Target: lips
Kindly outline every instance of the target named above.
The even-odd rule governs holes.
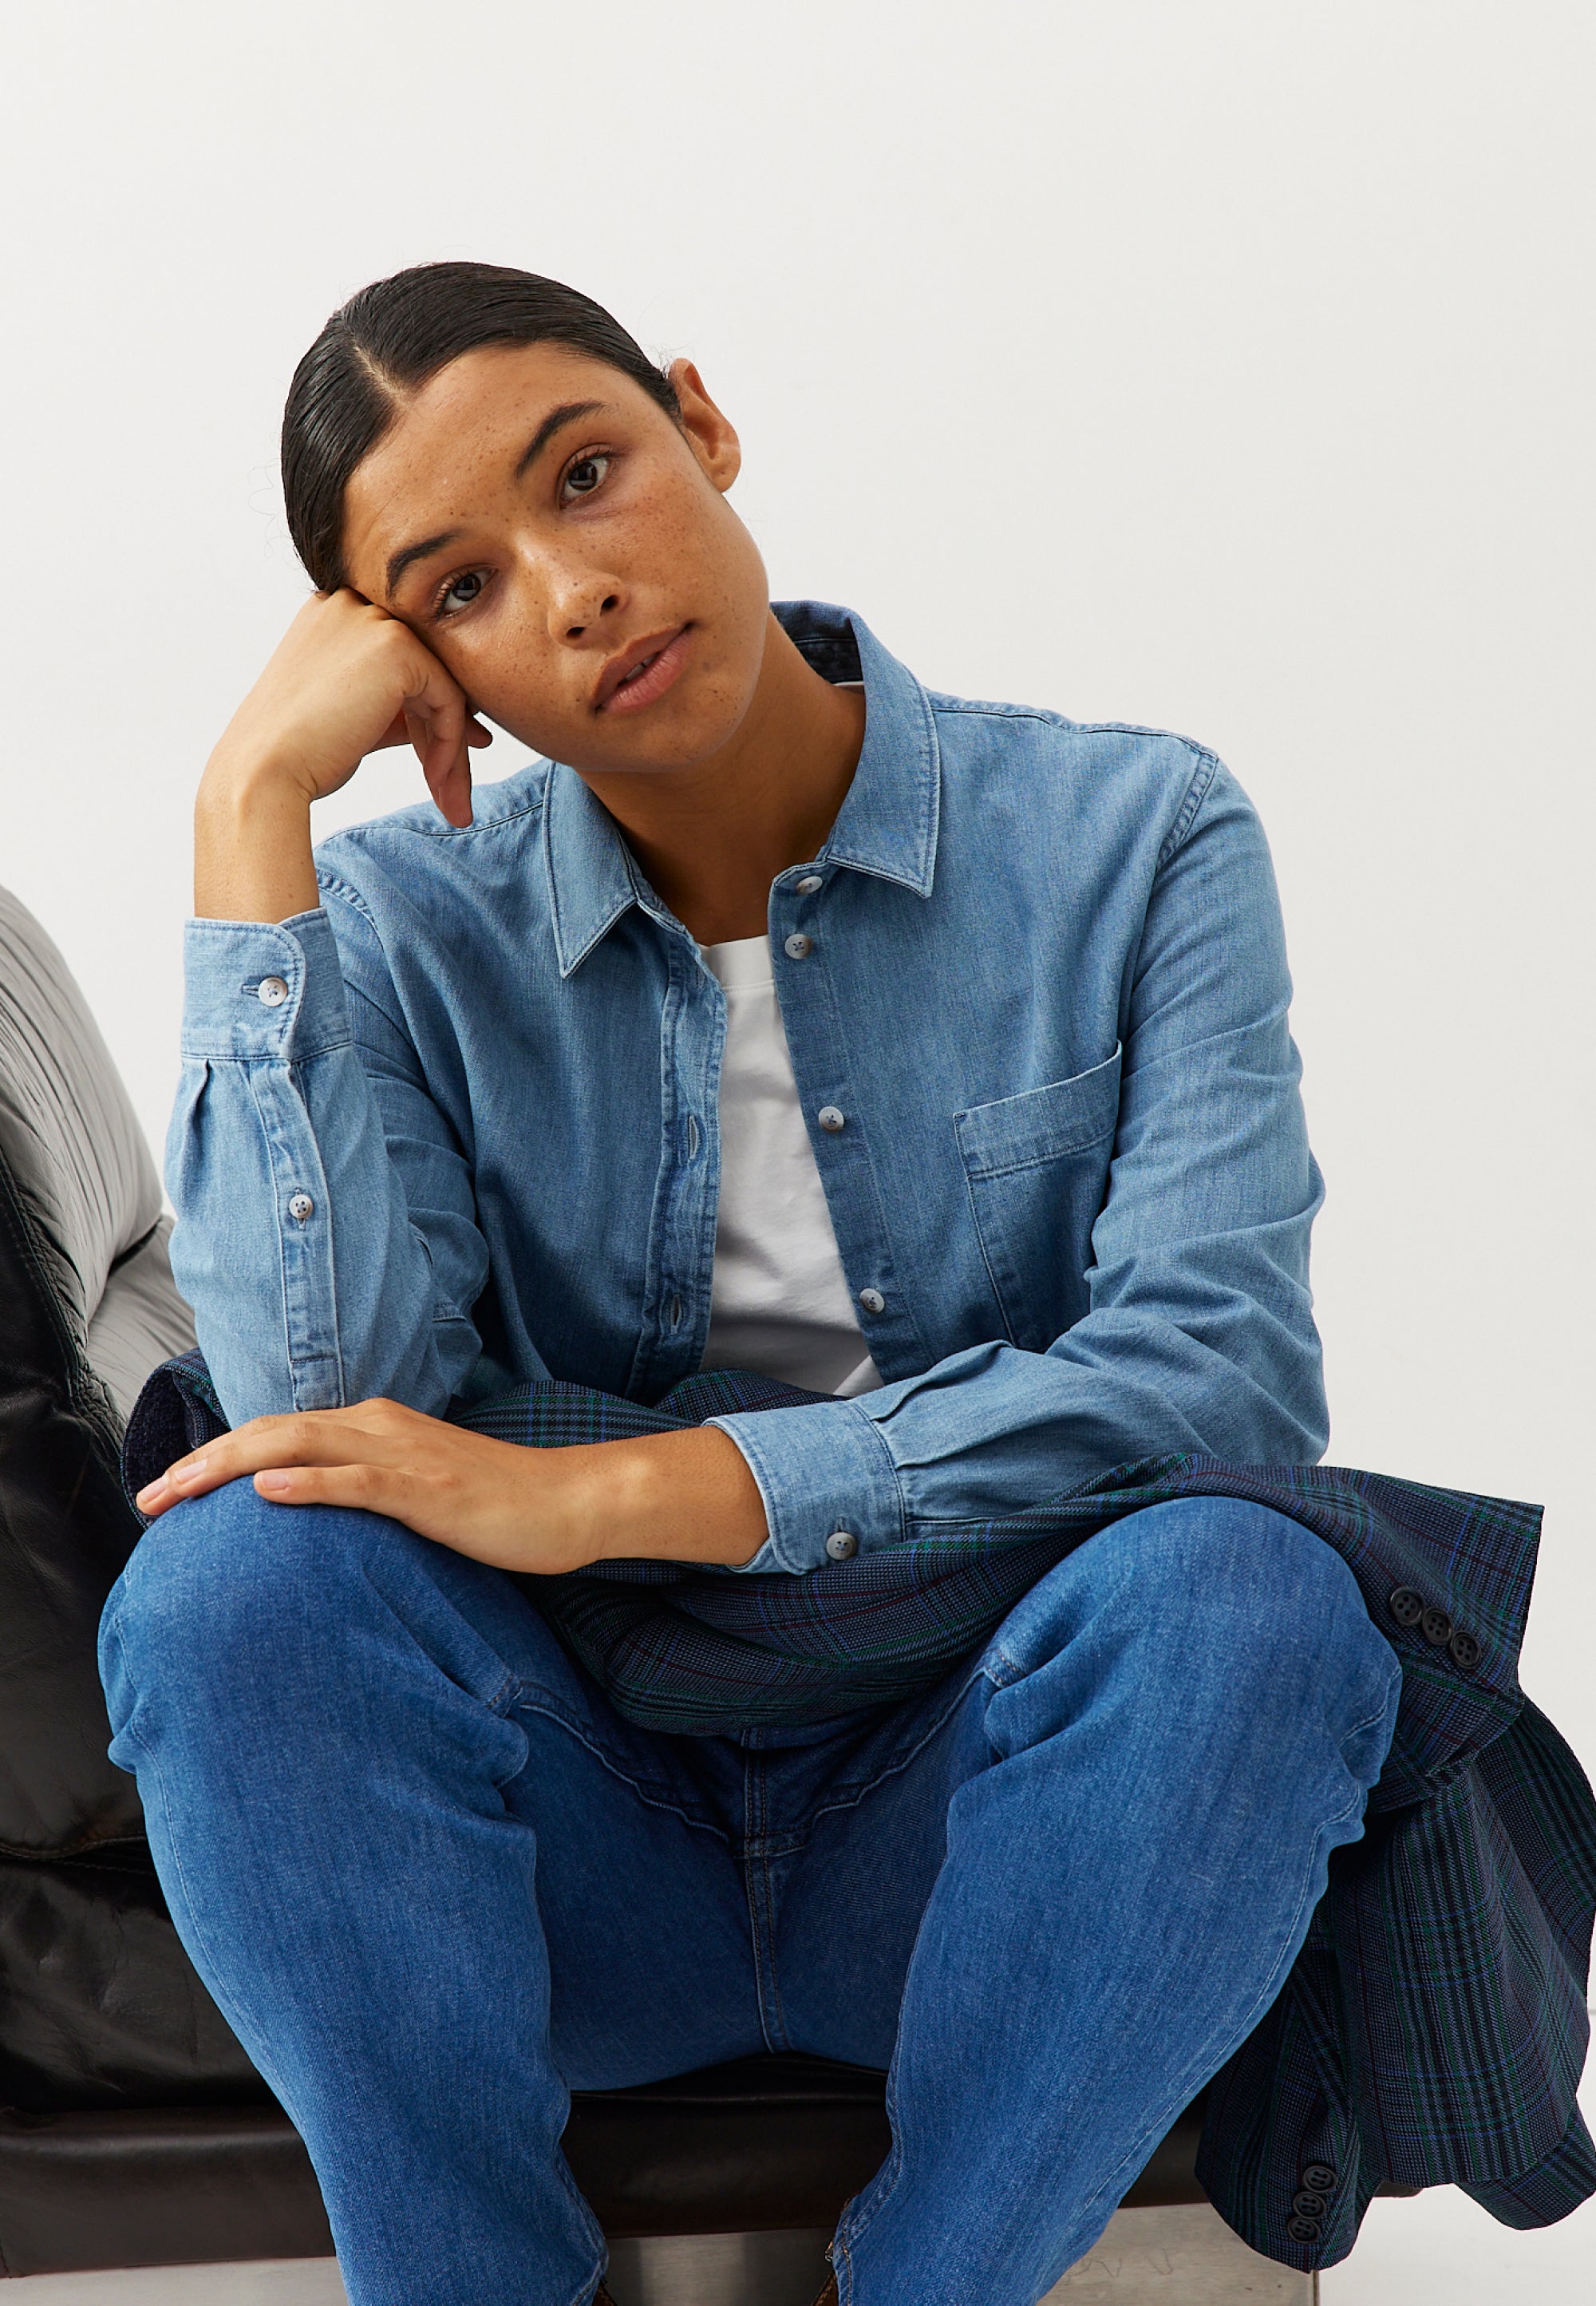
[[[594,710],[611,713],[639,710],[667,692],[679,676],[688,655],[690,626],[685,625],[642,638],[611,658],[600,679],[594,698]]]

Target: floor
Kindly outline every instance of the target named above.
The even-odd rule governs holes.
[[[1442,2188],[1408,2200],[1378,2201],[1371,2206],[1353,2257],[1320,2278],[1321,2306],[1590,2306],[1596,2294],[1596,2199],[1557,2226],[1524,2234],[1506,2230],[1455,2189]],[[4,2301],[21,2306],[343,2306],[344,2293],[332,2261],[302,2261],[222,2268],[161,2268],[126,2273],[35,2276],[8,2287]],[[1166,2250],[1141,2246],[1148,2236],[1128,2225],[1113,2248],[1114,2233],[1054,2294],[1058,2306],[1087,2306],[1098,2296],[1119,2306],[1140,2306],[1143,2298],[1184,2306],[1195,2296]],[[1267,2297],[1270,2268],[1255,2259],[1256,2277],[1243,2276],[1234,2291],[1203,2291],[1203,2295],[1251,2302]],[[1581,2093],[1587,2118],[1596,2128],[1596,2075]],[[1128,2213],[1132,2220],[1206,2214]]]
[[[1344,2264],[1321,2276],[1321,2306],[1590,2306],[1596,2294],[1596,2199],[1556,2226],[1525,2233],[1506,2229],[1455,2189],[1444,2187],[1407,2201],[1378,2201],[1370,2206],[1354,2252]],[[1596,2110],[1587,2102],[1587,2120]]]

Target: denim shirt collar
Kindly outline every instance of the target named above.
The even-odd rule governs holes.
[[[809,663],[832,681],[863,680],[866,704],[866,731],[855,778],[818,860],[862,871],[929,897],[934,881],[939,814],[940,767],[936,730],[929,700],[913,675],[884,649],[857,614],[823,602],[772,603],[778,619]],[[543,817],[543,849],[554,938],[561,978],[568,977],[629,907],[636,904],[664,924],[675,925],[635,861],[614,820],[574,769],[555,763],[548,779]]]

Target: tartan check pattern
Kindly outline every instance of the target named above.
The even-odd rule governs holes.
[[[1360,1842],[1338,1850],[1304,1946],[1276,2004],[1208,2087],[1198,2174],[1216,2208],[1254,2249],[1305,2271],[1344,2258],[1377,2186],[1458,2183],[1508,2225],[1551,2223],[1596,2191],[1596,2156],[1574,2098],[1590,2032],[1584,2000],[1596,1889],[1596,1802],[1575,1755],[1519,1689],[1516,1670],[1539,1537],[1539,1508],[1353,1470],[1234,1465],[1190,1453],[1131,1463],[1018,1515],[920,1527],[902,1543],[793,1577],[640,1559],[519,1582],[567,1647],[626,1717],[664,1734],[712,1736],[749,1726],[814,1721],[918,1695],[984,1644],[1031,1585],[1078,1545],[1123,1516],[1176,1497],[1217,1494],[1256,1501],[1298,1520],[1341,1554],[1404,1669],[1398,1728]],[[675,1430],[716,1415],[827,1399],[746,1373],[717,1371],[688,1379],[652,1408],[561,1381],[531,1385],[450,1413],[468,1429],[525,1447],[559,1447]],[[130,1421],[124,1456],[129,1491],[226,1425],[201,1356],[193,1353],[156,1372]],[[1391,1594],[1406,1587],[1479,1644],[1472,1665],[1391,1614]],[[1313,2240],[1296,2235],[1293,2200],[1310,2168],[1335,2174]]]

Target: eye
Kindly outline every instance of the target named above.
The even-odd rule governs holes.
[[[485,588],[486,576],[482,570],[471,570],[461,573],[448,581],[438,595],[435,612],[441,616],[453,615],[474,604]]]
[[[562,479],[562,495],[579,497],[592,494],[601,486],[613,460],[607,452],[589,452],[578,457],[567,469]]]

